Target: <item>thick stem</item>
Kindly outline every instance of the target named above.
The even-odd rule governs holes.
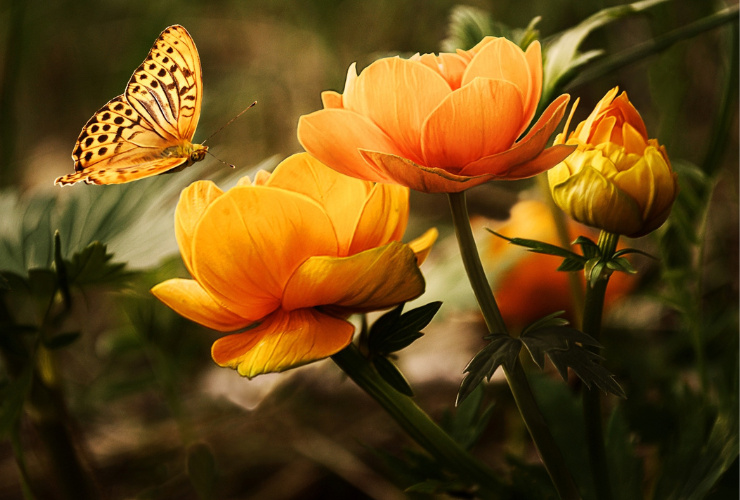
[[[579,499],[580,495],[558,447],[550,432],[546,422],[538,407],[520,362],[517,360],[514,370],[505,370],[507,380],[523,420],[531,436],[543,463],[551,479],[561,498],[566,499]],[[448,194],[454,225],[465,269],[478,302],[489,332],[494,333],[508,334],[508,332],[483,269],[470,226],[464,192]]]
[[[612,492],[604,441],[600,393],[598,388],[592,387],[591,389],[583,388],[583,409],[590,466],[598,498],[605,500],[612,500]],[[582,331],[597,340],[600,336],[604,300],[609,274],[605,273],[595,282],[593,287],[588,286],[586,292],[583,318]],[[599,237],[599,245],[603,258],[610,258],[615,252],[619,236],[602,230]]]
[[[481,497],[486,498],[501,498],[504,494],[504,486],[492,472],[464,449],[436,424],[411,399],[395,390],[383,380],[371,364],[359,351],[354,344],[350,344],[347,348],[332,356],[333,361],[361,388],[381,405],[388,413],[409,435],[413,439],[443,465],[474,482],[481,488]]]

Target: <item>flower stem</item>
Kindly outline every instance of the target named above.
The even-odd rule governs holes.
[[[440,463],[477,484],[481,489],[480,493],[483,498],[501,498],[504,492],[504,485],[487,467],[471,455],[438,426],[428,415],[415,404],[413,400],[397,391],[384,381],[371,364],[360,352],[354,344],[351,345],[332,356],[333,361],[360,387],[380,404],[389,414],[411,437]]]
[[[518,360],[513,370],[504,370],[510,388],[523,420],[531,436],[543,463],[551,479],[561,498],[566,499],[575,499],[580,498],[577,488],[565,464],[562,454],[550,432],[545,419],[538,407],[520,362]],[[465,192],[448,194],[455,230],[464,266],[489,331],[493,333],[509,334],[483,269],[469,222]]]
[[[591,470],[598,498],[605,500],[612,500],[612,494],[605,448],[602,422],[600,393],[597,387],[590,389],[584,389],[582,394],[586,436]],[[600,336],[604,299],[608,282],[609,274],[606,273],[595,282],[593,287],[588,286],[586,292],[583,317],[582,331],[597,340]],[[619,236],[602,230],[598,242],[603,258],[610,258],[615,252]]]

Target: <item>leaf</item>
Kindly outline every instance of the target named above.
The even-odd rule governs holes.
[[[79,286],[89,284],[109,284],[119,282],[128,277],[128,274],[124,272],[125,263],[114,263],[110,262],[114,255],[107,253],[107,246],[98,242],[93,242],[80,252],[74,254],[70,261],[65,261],[66,265],[69,283],[74,284]]]
[[[54,266],[57,276],[57,281],[58,287],[62,295],[64,304],[67,311],[71,310],[72,304],[71,293],[69,288],[69,284],[66,266],[62,257],[60,232],[57,230],[54,235]]]
[[[585,236],[582,235],[575,239],[572,245],[577,245],[581,246],[582,252],[585,259],[591,259],[601,255],[601,251],[597,243]]]
[[[613,254],[613,257],[620,257],[627,254],[636,253],[644,256],[649,258],[653,260],[658,260],[656,257],[646,252],[633,248],[624,248],[626,249],[621,249],[617,251]]]
[[[527,326],[522,330],[521,335],[525,335],[528,331],[532,330],[536,330],[547,327],[552,326],[564,326],[570,323],[568,321],[567,319],[559,317],[566,311],[561,310],[550,314],[546,316],[535,321]]]
[[[453,439],[466,449],[470,448],[476,443],[483,432],[487,427],[489,421],[493,414],[494,404],[489,404],[481,414],[481,409],[484,393],[483,386],[478,385],[466,399],[454,411],[449,411],[444,414],[441,424],[445,431],[452,436]]]
[[[214,498],[214,491],[218,476],[215,458],[211,449],[206,443],[195,443],[188,448],[187,453],[187,472],[191,483],[196,491],[199,499],[204,500],[208,500]]]
[[[540,368],[544,368],[545,355],[556,350],[565,350],[569,349],[571,344],[577,343],[598,348],[602,347],[600,343],[588,335],[575,328],[562,325],[544,323],[541,327],[535,327],[538,322],[550,318],[552,314],[529,327],[520,335],[520,339],[529,352],[533,360]]]
[[[422,336],[421,330],[429,324],[441,306],[442,302],[432,302],[402,314],[403,304],[383,315],[371,326],[368,336],[368,346],[371,353],[385,355],[405,348]]]
[[[0,399],[0,439],[6,439],[11,433],[21,415],[24,403],[31,389],[31,385],[33,380],[33,363],[26,363],[22,373],[19,377],[3,388]]]
[[[372,359],[372,362],[378,373],[389,385],[399,392],[407,396],[413,397],[413,391],[405,378],[398,368],[387,358],[383,356],[377,356]]]
[[[582,256],[575,253],[567,249],[561,247],[536,240],[520,238],[511,238],[507,237],[487,228],[487,231],[501,238],[506,240],[515,245],[524,247],[532,252],[558,256],[560,257],[579,260],[585,260]]]
[[[54,336],[49,339],[43,339],[41,343],[50,350],[60,349],[68,346],[75,342],[81,335],[81,332],[70,332],[66,333],[60,334]]]
[[[569,367],[583,382],[590,389],[595,386],[607,393],[613,394],[621,398],[626,398],[624,391],[614,378],[613,374],[601,364],[601,357],[590,350],[570,342],[566,350],[554,349],[546,353],[564,380],[567,380],[567,371]]]
[[[461,404],[484,379],[490,379],[499,366],[503,365],[510,370],[514,369],[521,347],[520,340],[504,334],[496,334],[485,337],[491,341],[473,357],[464,370],[466,374],[463,379],[456,400],[456,406]]]
[[[642,461],[636,454],[633,444],[633,439],[630,435],[630,430],[622,409],[618,407],[610,417],[605,430],[605,438],[606,454],[611,480],[613,499],[618,500],[630,500],[642,497],[643,466]]]
[[[627,259],[623,257],[617,257],[609,260],[606,264],[607,268],[612,270],[624,272],[630,274],[635,274],[638,272]]]
[[[562,262],[557,269],[557,271],[570,272],[583,270],[585,262],[583,258],[576,259],[572,258],[566,258]]]
[[[624,16],[650,8],[667,0],[645,0],[636,3],[604,9],[594,14],[573,27],[546,40],[543,47],[543,94],[541,102],[547,104],[560,89],[575,76],[578,68],[593,59],[603,54],[604,50],[593,50],[583,53],[577,51],[585,38],[594,30],[610,23]]]
[[[541,18],[535,17],[525,29],[513,29],[501,23],[495,22],[489,12],[474,7],[463,5],[459,5],[452,8],[448,28],[448,37],[441,43],[442,51],[455,53],[457,49],[468,50],[474,46],[486,36],[504,37],[514,42],[524,49],[533,41],[539,37],[539,32],[534,28]]]

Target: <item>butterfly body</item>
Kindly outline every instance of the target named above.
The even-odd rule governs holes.
[[[55,184],[65,185],[83,181],[89,184],[119,184],[184,168],[204,158],[209,147],[199,144],[193,144],[192,140],[199,118],[202,99],[202,84],[200,59],[192,38],[182,26],[174,25],[164,30],[157,39],[144,62],[138,67],[127,84],[125,92],[111,100],[93,115],[82,129],[72,154],[75,172],[56,179]]]

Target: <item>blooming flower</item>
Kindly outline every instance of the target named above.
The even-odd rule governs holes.
[[[376,184],[342,176],[304,153],[290,157],[277,166],[273,174],[258,172],[254,184],[244,177],[237,186],[224,193],[210,181],[197,181],[182,192],[176,211],[176,235],[182,258],[193,279],[171,279],[155,286],[152,293],[178,313],[205,326],[220,331],[244,330],[218,339],[212,346],[212,357],[219,365],[236,368],[242,376],[252,377],[261,373],[280,371],[332,355],[350,344],[354,329],[346,319],[352,313],[383,309],[420,296],[426,286],[418,267],[436,238],[436,229],[409,244],[399,243],[408,219],[408,190],[399,186]]]
[[[357,76],[355,65],[350,66],[343,94],[327,91],[322,93],[323,109],[300,118],[297,136],[306,151],[337,171],[354,177],[379,182],[400,184],[423,192],[458,192],[494,179],[518,179],[532,176],[548,169],[566,157],[573,148],[562,145],[544,149],[550,136],[563,116],[569,96],[564,95],[555,100],[526,135],[517,141],[530,124],[539,102],[542,85],[542,65],[540,44],[534,41],[525,53],[515,44],[503,38],[487,37],[470,50],[447,53],[417,55],[409,59],[394,57],[378,59]]]
[[[649,139],[643,120],[624,92],[615,98],[619,89],[615,87],[606,94],[586,120],[582,122],[568,136],[568,126],[573,114],[572,110],[563,134],[558,135],[555,142],[576,145],[577,151],[548,172],[552,194],[559,207],[579,222],[614,233],[635,237],[644,235],[658,228],[667,218],[678,192],[677,176],[673,171],[665,149],[656,139]]]
[[[569,273],[556,271],[563,258],[545,254],[530,252],[486,231],[481,243],[481,256],[502,314],[507,325],[518,329],[556,311],[562,310],[566,319],[574,321],[575,304],[570,290]],[[523,200],[513,206],[508,220],[492,226],[496,232],[510,238],[516,237],[537,240],[556,245],[560,244],[554,220],[546,204],[533,200]],[[635,275],[618,272],[611,275],[605,301],[606,309],[636,286],[637,280]],[[595,239],[598,235],[590,228],[569,220],[568,231],[571,242],[580,234]],[[581,280],[585,286],[584,273],[577,273]]]

